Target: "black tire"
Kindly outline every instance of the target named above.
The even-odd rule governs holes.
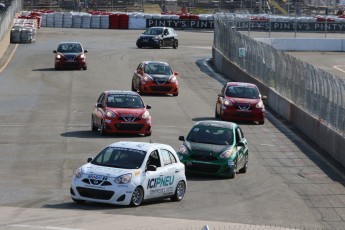
[[[82,70],[87,70],[87,66],[86,66],[82,68],[84,69]]]
[[[141,82],[138,87],[138,90],[137,90],[140,95],[142,95],[143,94],[141,88]]]
[[[219,119],[220,117],[217,113],[217,106],[215,109],[215,118]]]
[[[163,41],[160,40],[158,45],[157,48],[160,49],[163,47]]]
[[[265,120],[262,120],[258,122],[261,126],[262,125],[265,123]]]
[[[143,47],[141,45],[137,45],[137,46],[139,49]]]
[[[178,47],[178,41],[174,41],[173,48],[173,49],[177,49]]]
[[[173,96],[178,96],[179,93],[177,92],[178,93],[174,93]]]
[[[98,130],[97,126],[94,125],[93,117],[91,117],[91,130],[94,132]]]
[[[73,198],[72,199],[73,201],[78,204],[83,204],[87,201],[84,200],[81,200]]]
[[[142,204],[144,197],[144,192],[142,188],[138,186],[138,187],[135,188],[132,195],[130,205],[134,207],[140,206]]]
[[[132,79],[131,90],[134,92],[138,91],[134,88],[134,84]]]
[[[246,155],[245,163],[243,167],[239,170],[239,173],[246,173],[248,168],[248,155]]]
[[[182,180],[177,184],[176,189],[174,194],[170,199],[173,201],[181,201],[183,198],[185,194],[186,190],[186,185],[184,181]]]
[[[228,178],[233,179],[236,177],[237,167],[237,160],[236,158],[234,165],[234,166],[231,171],[229,175],[228,174]]]
[[[103,136],[106,134],[104,125],[104,121],[102,121],[100,126],[99,129],[99,133],[102,137]]]
[[[149,133],[144,135],[147,136],[151,136],[152,133],[151,132]]]

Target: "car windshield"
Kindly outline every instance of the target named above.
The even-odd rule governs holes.
[[[228,145],[232,144],[234,140],[232,130],[229,128],[220,127],[212,126],[195,126],[197,127],[193,127],[187,137],[187,141],[201,143],[220,145]]]
[[[230,85],[226,90],[226,96],[240,98],[259,99],[259,92],[257,88],[255,87],[240,86],[238,85],[234,86]]]
[[[150,28],[146,30],[143,34],[148,35],[161,35],[163,33],[163,29],[161,28]]]
[[[107,100],[107,107],[118,108],[144,108],[144,104],[139,95],[125,94],[109,94]]]
[[[82,52],[82,48],[80,44],[76,43],[63,43],[65,44],[60,44],[57,49],[58,52],[63,53],[78,53]]]
[[[91,163],[96,165],[103,166],[118,168],[131,169],[136,169],[140,168],[143,163],[144,160],[147,152],[143,151],[125,148],[111,147],[107,147],[98,154],[91,162]]]
[[[144,68],[144,72],[148,74],[166,75],[171,75],[172,73],[172,71],[168,64],[162,63],[147,63]]]

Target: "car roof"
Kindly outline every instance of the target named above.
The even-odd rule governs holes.
[[[232,86],[238,86],[253,87],[258,87],[254,84],[245,82],[229,82],[228,81],[227,86],[231,85]]]
[[[105,93],[112,94],[121,94],[134,95],[138,95],[138,93],[133,91],[116,90],[115,90],[109,90],[105,91]]]
[[[164,144],[157,143],[141,142],[123,141],[119,141],[121,142],[116,142],[109,145],[108,147],[112,147],[127,148],[136,150],[147,151],[155,147],[164,147],[170,149],[172,149],[172,147],[168,145]]]
[[[174,28],[170,27],[164,27],[154,26],[156,27],[151,27],[147,29],[152,29],[150,28],[155,29],[161,28],[164,29],[169,29],[167,28],[172,29]]]
[[[60,42],[59,45],[64,44],[82,44],[80,42],[72,41],[70,42]]]
[[[223,121],[211,120],[203,120],[205,121],[200,121],[194,124],[196,125],[193,126],[209,126],[222,127],[232,129],[237,127],[237,124],[232,122]]]
[[[170,65],[166,62],[158,61],[143,61],[144,64],[153,64],[151,63],[161,64],[168,65],[168,66]]]

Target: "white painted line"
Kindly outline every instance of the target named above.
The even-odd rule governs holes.
[[[62,230],[81,230],[83,229],[70,228],[56,227],[46,226],[30,225],[7,225],[10,227],[16,227],[25,228],[40,229],[47,229]]]
[[[333,66],[333,68],[334,68],[344,73],[345,73],[345,65],[339,65],[337,66]],[[340,66],[344,66],[344,69],[340,68]]]
[[[18,44],[16,44],[12,52],[4,65],[0,70],[0,73],[3,71],[11,60],[18,46]]]

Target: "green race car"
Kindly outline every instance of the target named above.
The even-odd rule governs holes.
[[[222,121],[209,120],[197,122],[193,127],[186,138],[180,135],[179,140],[184,141],[177,153],[181,162],[185,164],[187,173],[210,175],[215,175],[230,178],[234,178],[237,172],[244,173],[247,171],[248,163],[248,149],[247,142],[240,127],[235,123]]]

